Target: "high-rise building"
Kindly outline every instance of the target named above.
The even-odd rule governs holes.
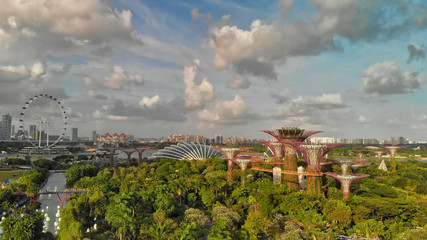
[[[97,135],[96,131],[92,131],[92,136],[91,140],[94,141],[96,141],[97,137]]]
[[[35,125],[30,125],[29,128],[29,135],[28,137],[33,140],[37,139],[37,126]]]
[[[71,141],[74,142],[78,142],[78,128],[72,128],[72,136]]]
[[[215,135],[215,143],[217,144],[221,144],[222,146],[223,142],[223,136],[221,135]]]
[[[4,114],[6,115],[2,115],[2,120],[0,126],[0,140],[11,140],[12,126],[11,121],[12,123],[12,117],[8,114]]]

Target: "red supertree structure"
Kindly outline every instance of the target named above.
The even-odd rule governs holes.
[[[112,168],[114,165],[114,154],[115,154],[117,150],[118,150],[120,149],[114,147],[110,147],[108,148],[102,149],[109,152],[110,158],[110,162]]]
[[[135,152],[137,151],[134,149],[118,149],[123,152],[127,155],[127,162],[128,168],[131,164],[131,155]]]
[[[224,154],[225,157],[228,161],[228,166],[227,181],[233,181],[233,163],[237,156],[239,154],[249,149],[251,149],[251,147],[238,148],[232,147],[210,147],[217,150]]]
[[[265,145],[270,149],[274,156],[274,162],[265,162],[265,164],[272,164],[273,166],[273,183],[278,184],[282,183],[281,182],[282,169],[281,165],[285,164],[284,163],[283,159],[284,153],[283,145],[281,143],[277,142],[263,141],[259,141],[259,142],[264,144]]]
[[[354,153],[359,157],[359,161],[363,161],[363,157],[368,153],[371,151],[368,150],[349,150]]]
[[[367,167],[371,165],[370,163],[357,163],[352,165],[351,166],[352,170],[356,171],[357,170],[361,168]]]
[[[380,165],[382,161],[382,156],[387,152],[383,150],[374,150],[370,152],[374,153],[377,157],[378,161],[378,165]]]
[[[297,161],[296,150],[293,146],[287,143],[293,142],[292,143],[302,142],[311,136],[322,131],[309,131],[302,129],[291,127],[293,128],[284,128],[273,130],[261,130],[261,131],[271,135],[278,140],[278,142],[282,144],[282,146],[285,151],[284,167],[285,171],[297,172]],[[287,186],[291,189],[296,191],[299,190],[298,175],[285,174],[284,180]]]
[[[138,161],[138,165],[139,167],[142,163],[142,156],[143,152],[150,149],[152,147],[139,147],[137,148],[133,148],[138,154],[138,158],[137,163]]]
[[[315,144],[299,142],[290,142],[286,143],[294,147],[300,151],[304,156],[306,160],[307,164],[307,194],[317,196],[322,196],[322,190],[321,192],[322,184],[322,180],[321,176],[324,174],[321,171],[321,161],[326,153],[338,146],[343,145],[343,143],[327,144]]]
[[[391,167],[392,171],[396,171],[396,160],[395,160],[398,150],[404,148],[403,146],[384,146],[384,148],[385,148],[389,151],[391,160]]]
[[[357,173],[349,174],[342,174],[331,172],[325,172],[325,176],[326,175],[330,176],[338,180],[341,184],[341,189],[343,193],[343,200],[347,200],[350,196],[350,192],[351,184],[355,181],[362,178],[370,176],[369,174],[361,174]]]
[[[358,164],[365,160],[344,159],[327,159],[329,160],[336,164],[340,166],[342,171],[342,174],[348,174],[348,172],[349,168],[356,164]]]
[[[253,159],[254,155],[242,154],[240,155],[238,155],[232,162],[236,163],[240,168],[241,170],[241,185],[244,186],[245,186],[246,183],[247,169],[250,168],[251,164],[264,160],[261,158],[254,158]]]

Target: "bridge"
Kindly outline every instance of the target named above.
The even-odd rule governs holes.
[[[314,176],[323,176],[323,173],[318,172],[318,173],[299,172],[291,171],[281,170],[280,172],[281,174],[290,175],[297,175]],[[274,169],[268,169],[257,167],[251,167],[252,171],[253,170],[268,172],[275,173],[277,172],[272,170]],[[278,171],[277,173],[279,173]]]
[[[75,193],[85,193],[89,191],[86,189],[62,189],[58,190],[39,190],[36,194],[35,196],[29,196],[30,199],[32,203],[38,202],[37,201],[40,195],[49,194],[57,194],[59,200],[61,204],[61,208],[62,208],[67,196],[70,194]],[[24,192],[16,192],[12,194],[19,195],[26,195],[26,193]],[[64,197],[62,198],[60,197],[59,193],[65,193]]]

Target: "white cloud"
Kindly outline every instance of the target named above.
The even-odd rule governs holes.
[[[364,124],[370,123],[371,121],[372,120],[362,115],[359,115],[358,119],[357,117],[357,122]]]
[[[216,104],[214,112],[206,109],[204,109],[198,113],[198,118],[202,123],[207,123],[207,127],[213,127],[217,125],[244,123],[248,122],[257,118],[255,115],[248,113],[246,104],[240,96],[236,95],[232,101],[226,101]]]
[[[364,89],[367,93],[377,93],[381,95],[398,94],[402,94],[410,92],[413,89],[420,88],[421,82],[417,72],[403,72],[400,67],[396,62],[390,61],[383,61],[385,62],[375,64],[362,72],[361,79]]]
[[[139,104],[142,108],[143,107],[152,108],[154,105],[158,103],[160,98],[159,95],[156,95],[151,98],[147,97],[144,96],[140,101]]]
[[[110,76],[106,77],[106,80],[103,85],[114,90],[120,90],[122,89],[125,82],[127,82],[131,84],[141,85],[144,83],[144,79],[139,75],[133,75],[129,76],[127,72],[120,66],[116,65],[115,67],[114,65],[113,71]]]
[[[271,116],[290,116],[299,115],[319,110],[339,109],[348,107],[348,105],[344,103],[343,96],[339,93],[335,94],[323,94],[317,97],[308,97],[300,96],[296,98],[291,100],[288,107],[280,106],[278,111]]]
[[[102,111],[96,110],[92,113],[92,117],[98,119],[102,118],[103,116],[104,115],[100,112]]]
[[[280,36],[271,25],[262,25],[260,20],[256,20],[252,23],[249,31],[242,30],[234,26],[227,25],[220,28],[213,28],[211,33],[213,37],[210,42],[211,47],[215,50],[215,57],[214,66],[218,69],[225,69],[229,63],[253,57],[256,51],[268,48],[275,45],[280,40]]]
[[[74,0],[58,0],[54,2],[47,0],[35,0],[29,1],[9,0],[7,4],[3,4],[0,13],[0,22],[7,21],[9,26],[13,30],[20,28],[38,29],[49,32],[56,35],[64,35],[78,38],[92,42],[98,42],[108,41],[110,37],[137,42],[138,40],[132,24],[132,13],[128,10],[121,10],[113,9],[103,1],[99,0],[88,0],[84,1]]]
[[[209,102],[213,100],[214,93],[214,89],[211,83],[208,82],[207,78],[203,78],[200,84],[198,85],[195,84],[195,79],[197,72],[199,63],[196,58],[194,65],[189,65],[185,66],[183,73],[183,79],[186,86],[185,93],[186,97],[186,106],[188,109],[192,109],[201,107],[204,103]]]
[[[296,18],[291,21],[275,20],[265,20],[257,19],[253,21],[248,29],[243,29],[236,26],[212,24],[207,35],[209,43],[215,54],[214,65],[216,69],[225,69],[230,66],[234,66],[239,73],[248,73],[256,76],[257,71],[251,71],[255,65],[264,65],[264,70],[270,70],[270,74],[264,73],[264,77],[270,78],[274,77],[274,65],[283,64],[289,57],[304,56],[315,56],[326,51],[341,51],[342,48],[337,39],[344,38],[351,42],[362,41],[370,42],[375,41],[387,41],[391,39],[425,27],[425,8],[420,9],[418,5],[407,2],[396,2],[384,4],[380,1],[374,1],[342,0],[338,1],[310,0],[310,4],[316,9],[312,15],[307,14],[300,18]],[[281,0],[279,4],[282,14],[289,15],[293,9],[293,0]],[[252,64],[238,64],[243,61],[248,61]],[[381,12],[377,10],[381,7]]]
[[[144,84],[145,81],[141,75],[133,75],[129,77],[129,80],[134,82],[135,83],[140,85]]]
[[[12,81],[21,80],[28,77],[28,72],[27,68],[23,65],[19,65],[21,66],[0,66],[0,78],[4,81]]]
[[[31,71],[31,76],[32,78],[36,78],[46,73],[46,72],[42,63],[41,62],[37,62],[32,66]]]
[[[112,73],[109,77],[106,78],[106,82],[103,84],[107,87],[115,90],[119,90],[122,89],[122,84],[126,77],[123,69],[121,66],[114,66],[114,69]]]
[[[230,82],[228,85],[229,88],[236,89],[245,89],[249,88],[250,84],[251,84],[249,80],[246,78],[234,77]]]
[[[110,120],[119,121],[128,120],[128,117],[127,116],[123,116],[109,115],[108,118]]]

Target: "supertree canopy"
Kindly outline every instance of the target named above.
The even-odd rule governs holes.
[[[304,156],[307,162],[307,194],[311,195],[320,196],[322,195],[322,190],[321,192],[322,184],[321,161],[326,153],[338,146],[343,145],[343,143],[329,144],[314,144],[298,142],[291,143],[287,143],[298,149]]]
[[[357,173],[349,174],[342,174],[331,172],[326,172],[325,174],[334,178],[338,180],[341,184],[341,189],[343,193],[343,200],[347,200],[350,196],[350,192],[351,184],[355,181],[362,178],[370,176],[369,174],[361,174]]]
[[[386,146],[385,148],[390,152],[391,162],[391,169],[392,171],[396,171],[396,160],[395,160],[398,150],[403,148],[405,147],[399,146]]]
[[[275,160],[273,164],[273,183],[277,184],[281,184],[282,167],[280,167],[284,164],[283,159],[284,152],[283,145],[279,142],[259,141],[268,147],[274,155],[274,160]]]
[[[252,149],[249,147],[240,148],[230,147],[212,147],[212,148],[217,150],[224,154],[225,157],[228,161],[228,166],[227,181],[233,181],[233,163],[239,154],[247,150]]]
[[[292,146],[286,143],[293,142],[301,142],[313,135],[323,131],[309,131],[302,129],[294,127],[284,128],[273,130],[260,130],[272,136],[277,139],[278,142],[282,144],[283,149],[285,150],[284,168],[286,171],[297,172],[297,164],[296,149]],[[284,180],[287,186],[296,191],[299,190],[298,177],[297,175],[285,175]]]

